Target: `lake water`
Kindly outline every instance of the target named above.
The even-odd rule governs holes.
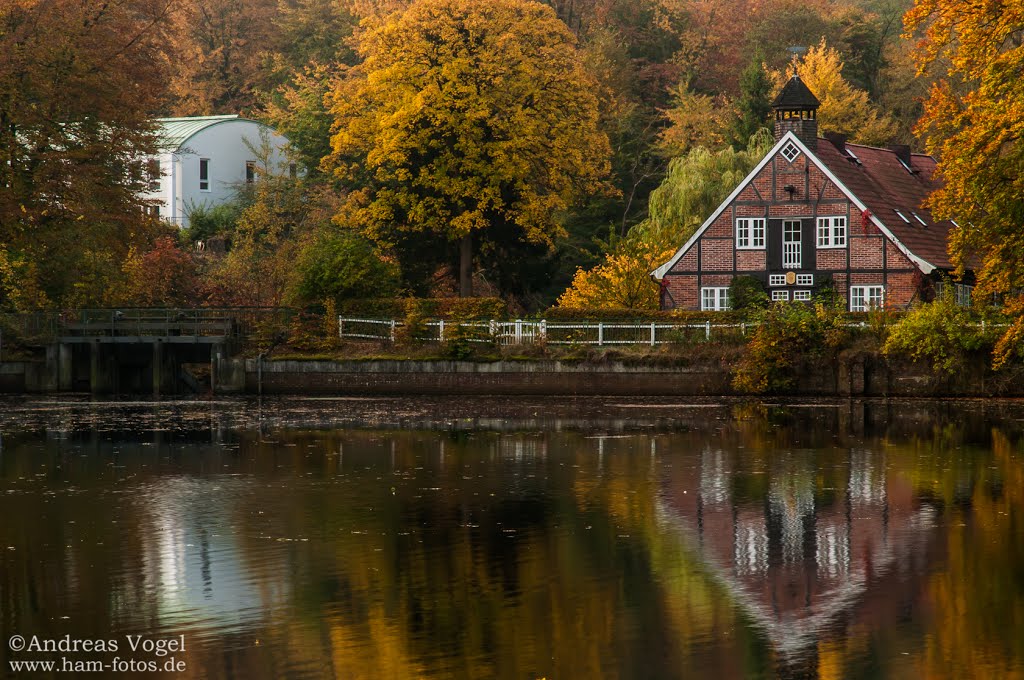
[[[346,399],[140,403],[29,399],[0,402],[0,677],[51,677],[57,673],[16,670],[12,663],[50,662],[97,677],[249,678],[1004,678],[1024,676],[1024,404],[1009,402],[832,402],[803,404],[595,399],[475,399]]]

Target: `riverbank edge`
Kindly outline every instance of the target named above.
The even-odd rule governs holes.
[[[635,396],[745,396],[732,386],[732,366],[716,360],[701,360],[680,364],[621,360],[579,361],[532,359],[469,361],[430,359],[372,359],[326,360],[232,358],[219,361],[215,367],[215,392],[228,394],[372,396],[430,395]],[[873,352],[846,352],[832,357],[805,359],[796,367],[796,386],[786,394],[791,396],[838,397],[1024,397],[1024,376],[1019,372],[992,373],[983,357],[974,358],[959,372],[950,376],[936,374],[929,365],[902,361],[892,362]],[[52,393],[57,391],[44,363],[36,362],[0,362],[0,394]]]

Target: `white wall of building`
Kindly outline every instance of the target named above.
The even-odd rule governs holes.
[[[159,186],[146,194],[142,198],[158,201],[160,217],[184,228],[188,226],[188,216],[193,208],[201,206],[208,208],[234,200],[238,191],[247,181],[247,163],[253,163],[260,172],[268,171],[274,174],[286,174],[290,171],[288,161],[282,150],[287,140],[269,128],[254,121],[242,119],[223,120],[206,127],[184,140],[177,149],[162,153],[158,158],[160,166]],[[209,176],[207,189],[200,187],[200,166],[203,159],[208,160]],[[270,151],[265,168],[262,150],[265,141],[269,145]]]

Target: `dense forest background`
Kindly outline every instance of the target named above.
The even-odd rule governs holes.
[[[646,273],[680,242],[764,152],[770,101],[794,68],[822,101],[820,125],[870,145],[898,141],[938,152],[957,132],[919,123],[938,82],[961,107],[978,82],[977,75],[957,75],[957,24],[939,25],[949,2],[910,0],[508,0],[118,0],[0,0],[0,258],[0,309],[141,304],[305,305],[356,297],[496,295],[522,310],[542,309],[560,299],[563,306],[646,308],[657,298]],[[146,181],[145,157],[155,149],[154,117],[237,113],[265,121],[289,137],[306,174],[295,180],[270,168],[230,206],[193,209],[190,229],[182,232],[143,215],[137,198]],[[1017,8],[992,47],[992,55],[1017,48],[1005,38],[1020,34]],[[224,245],[199,254],[191,246],[197,239]]]

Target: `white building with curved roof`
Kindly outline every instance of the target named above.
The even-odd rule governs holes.
[[[261,174],[287,172],[295,177],[297,167],[288,161],[284,153],[287,140],[262,123],[234,115],[158,119],[161,152],[158,156],[149,160],[150,189],[142,197],[161,218],[184,227],[188,226],[190,212],[197,207],[210,208],[233,200],[242,185],[256,181]]]

